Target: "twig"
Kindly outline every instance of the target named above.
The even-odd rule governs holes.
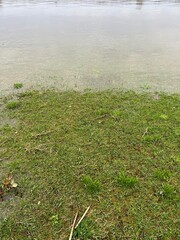
[[[99,116],[93,119],[92,121],[99,120],[104,118],[109,117],[109,114],[106,114]]]
[[[90,142],[85,144],[79,145],[82,147],[88,146],[92,144],[92,142]]]
[[[78,222],[75,227],[76,230],[77,228],[87,214],[90,208],[90,205],[86,210],[83,215]]]
[[[31,138],[36,138],[47,135],[53,132],[54,131],[46,131],[48,132],[44,132],[37,134],[32,135],[34,134],[32,134]]]
[[[76,222],[78,215],[78,210],[77,212],[74,219],[71,230],[69,238],[69,240],[71,240],[73,235],[73,230],[74,232]]]
[[[142,136],[143,138],[148,132],[148,126]]]

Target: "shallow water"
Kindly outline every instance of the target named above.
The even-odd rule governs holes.
[[[117,1],[87,0],[57,0],[53,1],[47,0],[0,0],[0,92],[7,92],[12,89],[13,84],[17,82],[22,82],[26,88],[33,86],[57,86],[61,88],[69,88],[80,89],[91,88],[96,89],[117,88],[122,87],[132,89],[150,88],[153,90],[161,90],[169,92],[180,92],[180,1],[125,1],[121,0]]]

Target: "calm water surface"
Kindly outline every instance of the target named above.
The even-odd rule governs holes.
[[[140,89],[148,87],[154,90],[161,90],[171,92],[180,92],[180,1],[125,1],[121,0],[117,1],[87,0],[82,1],[74,0],[58,0],[54,1],[46,0],[0,0],[0,92],[8,92],[16,82],[23,82],[25,87],[38,86],[56,86],[63,88],[85,89],[86,88],[101,89],[121,87],[133,89]]]

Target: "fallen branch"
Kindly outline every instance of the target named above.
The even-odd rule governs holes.
[[[88,212],[90,208],[90,205],[86,210],[83,215],[78,222],[75,227],[76,230],[77,228],[82,221],[84,219]]]
[[[73,235],[73,230],[74,232],[76,222],[78,215],[78,210],[77,212],[74,219],[71,230],[69,238],[69,240],[71,240]]]

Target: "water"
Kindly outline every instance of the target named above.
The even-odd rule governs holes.
[[[98,89],[117,88],[122,87],[130,89],[135,89],[150,88],[154,90],[170,92],[180,92],[180,1],[129,1],[77,0],[57,0],[53,1],[49,0],[0,0],[0,92],[7,92],[12,89],[13,83],[22,82],[26,88],[33,86],[55,86],[61,88],[83,89],[88,88]]]

